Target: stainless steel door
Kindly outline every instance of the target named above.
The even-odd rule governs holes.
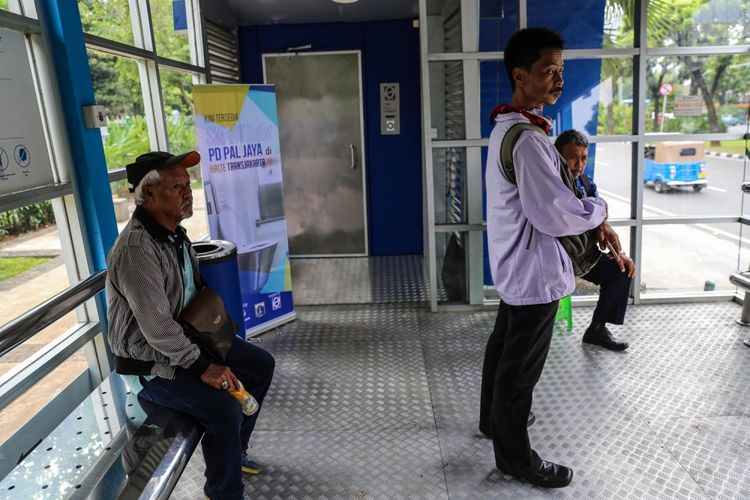
[[[367,255],[367,230],[364,193],[363,119],[362,114],[360,55],[358,51],[347,52],[264,55],[264,73],[265,81],[276,85],[282,165],[284,180],[284,205],[289,236],[290,254],[297,256],[310,255]]]

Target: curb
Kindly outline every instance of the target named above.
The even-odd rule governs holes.
[[[744,159],[745,155],[738,153],[731,153],[715,151],[705,151],[706,155],[726,158],[739,159]]]

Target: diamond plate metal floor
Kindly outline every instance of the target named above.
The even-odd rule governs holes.
[[[343,258],[307,258],[291,260],[292,281],[294,286],[293,296],[295,305],[318,305],[423,302],[429,301],[428,273],[421,255],[400,255],[394,256]],[[448,300],[439,272],[438,281],[438,301]]]
[[[741,307],[730,302],[720,303],[629,307],[626,325],[612,328],[615,334],[630,340],[631,348],[619,354],[579,343],[590,316],[593,308],[574,308],[574,332],[570,333],[559,322],[542,379],[536,389],[533,406],[538,421],[530,430],[531,441],[543,457],[572,466],[576,475],[568,488],[547,491],[526,484],[495,470],[491,443],[477,433],[480,375],[484,346],[494,321],[495,311],[431,314],[414,303],[299,307],[297,321],[260,337],[260,343],[277,357],[276,375],[251,444],[250,455],[266,466],[261,475],[245,477],[246,498],[546,498],[750,498],[750,350],[740,342],[750,333],[733,323]],[[187,467],[172,497],[178,499],[201,498],[204,462],[198,451]]]

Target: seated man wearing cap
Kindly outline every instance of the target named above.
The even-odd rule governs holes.
[[[128,181],[137,205],[132,217],[120,234],[109,255],[106,288],[108,303],[108,341],[116,357],[116,372],[126,375],[137,375],[142,387],[140,398],[193,416],[206,429],[202,444],[206,466],[204,491],[210,499],[242,499],[244,487],[241,472],[258,473],[261,468],[244,454],[259,413],[245,417],[239,404],[225,389],[239,387],[240,381],[261,405],[270,385],[275,364],[272,356],[258,347],[235,338],[224,365],[214,363],[194,344],[189,341],[177,319],[201,285],[196,256],[180,222],[192,215],[192,195],[187,168],[197,165],[201,158],[195,151],[176,156],[165,152],[153,152],[142,155],[126,167]]]

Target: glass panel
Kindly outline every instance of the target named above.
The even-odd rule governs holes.
[[[192,95],[193,81],[193,75],[167,69],[161,66],[160,71],[164,108],[170,152],[177,154],[197,149],[196,133],[193,116],[193,99]],[[203,190],[201,167],[199,163],[196,167],[188,169],[192,182],[194,203],[193,207],[194,213],[192,217],[183,221],[182,225],[186,227],[190,239],[194,241],[208,235],[207,216],[205,208],[205,198]]]
[[[197,145],[195,128],[193,118],[193,99],[192,95],[193,81],[193,75],[170,70],[160,67],[160,74],[165,118],[166,120],[170,151],[176,154],[196,149]],[[200,169],[196,169],[196,175],[200,176]]]
[[[466,135],[465,130],[465,115],[464,98],[463,65],[462,61],[451,61],[447,62],[433,62],[429,64],[430,78],[430,95],[432,134],[433,140],[464,139]]]
[[[590,135],[601,134],[632,134],[632,61],[623,59],[589,59],[587,60],[568,60],[565,64],[565,85],[563,94],[555,105],[544,107],[544,114],[554,119],[553,135],[556,135],[565,130],[573,128]]]
[[[454,224],[466,222],[468,207],[466,197],[466,148],[440,148],[433,150],[433,174],[435,194],[435,224]]]
[[[180,224],[186,228],[189,239],[194,242],[203,239],[208,236],[209,232],[204,192],[200,180],[194,178],[195,172],[201,167],[197,166],[187,170],[193,179],[192,183],[193,195],[193,216],[182,221]],[[133,213],[136,206],[132,194],[128,192],[126,180],[110,183],[113,194],[113,201],[118,228],[118,232],[122,230],[129,220]]]
[[[740,224],[735,223],[725,224],[667,225],[647,225],[643,227],[643,246],[642,279],[641,290],[646,295],[650,293],[698,292],[714,288],[718,291],[734,291],[734,286],[728,281],[728,276],[737,266]]]
[[[133,196],[128,190],[128,184],[126,180],[115,181],[110,183],[111,190],[113,197],[113,202],[116,220],[119,233],[127,223],[135,208],[135,204]]]
[[[2,444],[16,432],[81,374],[89,368],[82,348],[68,358],[6,407],[0,411],[0,420],[3,424],[0,428],[0,444]],[[0,369],[3,375],[20,363],[30,354],[26,347],[43,347],[28,343],[16,348],[0,360]],[[38,337],[45,335],[52,330],[59,330],[58,335],[62,330],[58,323],[70,323],[69,316],[74,317],[73,312],[49,327],[32,339],[36,342]]]
[[[750,134],[747,136],[749,140],[740,141],[736,141],[735,149],[732,153],[735,164],[742,163],[744,182],[750,182],[750,172],[748,172],[748,163],[750,160],[750,138]],[[745,217],[750,217],[750,194],[743,193],[742,198],[742,215]],[[750,226],[743,226],[744,230],[743,234],[745,238],[750,237]]]
[[[748,123],[748,103],[750,99],[750,81],[747,77],[750,55],[725,55],[666,57],[652,57],[647,59],[646,132],[715,133],[721,132],[744,133]]]
[[[468,232],[452,232],[448,233],[436,233],[437,283],[438,304],[459,303],[466,303],[468,298],[466,249],[468,245]]]
[[[191,62],[190,48],[186,12],[187,2],[174,2],[170,0],[149,0],[156,47],[156,51],[159,56],[183,62]]]
[[[102,135],[108,168],[120,168],[131,162],[137,155],[150,151],[149,135],[145,116],[138,64],[132,60],[88,50],[89,62],[97,104],[104,106],[108,116],[108,125],[100,129]]]
[[[503,51],[517,27],[517,2],[512,1],[480,0],[479,39],[479,50],[484,52],[493,51]]]
[[[589,145],[589,160],[585,172],[595,183],[600,197],[607,201],[609,213],[609,218],[629,218],[631,211],[632,143],[600,143]]]
[[[480,120],[482,137],[489,137],[494,123],[490,121],[490,114],[495,107],[502,103],[509,103],[511,98],[511,89],[505,66],[503,61],[480,61]]]
[[[741,241],[739,260],[736,265],[738,271],[750,271],[750,226],[740,224],[740,231]]]
[[[432,53],[449,52],[462,52],[462,40],[460,4],[460,0],[427,0],[428,52]]]
[[[673,2],[666,0],[648,0],[648,45],[652,47],[673,46],[734,45],[750,43],[750,10],[745,0],[710,0],[697,2]]]
[[[574,128],[590,136],[599,135],[632,134],[632,61],[628,59],[584,59],[582,60],[568,60],[565,64],[565,85],[563,94],[556,105],[544,107],[544,114],[554,119],[553,136],[567,129]],[[510,86],[505,67],[502,61],[485,61],[480,64],[480,85],[482,136],[487,138],[491,131],[492,125],[488,119],[492,110],[500,103],[509,103],[511,95]],[[440,109],[433,105],[433,114]]]
[[[134,46],[134,39],[130,15],[129,0],[78,0],[78,4],[83,30],[88,33],[112,40]]]
[[[611,0],[592,2],[566,2],[560,3],[549,0],[529,0],[527,4],[528,26],[549,28],[561,34],[564,40],[566,49],[619,48],[633,47],[633,28],[634,2],[624,2]],[[550,15],[550,10],[554,8],[555,15]]]
[[[647,144],[644,165],[644,217],[700,215],[723,215],[738,216],[741,212],[741,185],[744,175],[744,164],[742,160],[706,155],[704,141],[668,141]]]
[[[0,212],[0,318],[0,322],[5,323],[19,316],[70,285],[61,253],[61,244],[52,207],[52,201],[45,201],[34,205],[29,205],[12,210]]]

